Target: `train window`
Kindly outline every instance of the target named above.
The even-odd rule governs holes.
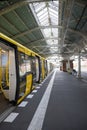
[[[41,73],[40,71],[41,76],[40,74],[40,79],[42,82],[42,60],[40,60],[40,65]]]
[[[37,56],[33,57],[35,56],[31,56],[31,70],[33,74],[33,82],[39,82],[40,78],[39,80],[40,76],[40,62],[39,64],[40,61],[38,57]]]
[[[25,61],[25,57],[24,53],[19,53],[19,72],[20,76],[21,76],[25,75],[26,71]]]
[[[31,70],[31,60],[30,56],[26,55],[25,56],[25,60],[26,68],[26,72],[30,72]]]
[[[20,82],[20,87],[19,94],[19,98],[24,95],[26,88],[26,78],[25,74],[26,72],[25,59],[25,54],[20,52],[19,52],[18,56],[19,60],[19,68]]]
[[[36,81],[36,61],[35,57],[32,56],[31,61],[31,68],[33,75],[33,80]]]
[[[8,59],[8,54],[4,52],[3,54],[2,52],[2,65],[3,67],[7,65]]]
[[[30,72],[31,70],[31,58],[27,55],[26,55],[23,53],[19,53],[19,72],[20,76],[22,76],[26,74],[26,72]]]
[[[39,82],[40,78],[40,61],[39,57],[36,57],[36,82]]]
[[[9,75],[8,70],[9,72],[8,68],[9,69],[8,63],[9,59],[8,56],[9,58],[8,51],[6,51],[2,49],[1,52],[1,67],[2,81],[2,86],[8,86]]]

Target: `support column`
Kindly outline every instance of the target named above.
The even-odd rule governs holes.
[[[1,89],[1,85],[2,77],[2,72],[1,61],[1,48],[0,50],[0,87]]]
[[[78,60],[78,78],[81,78],[81,55],[79,51]]]
[[[70,69],[70,59],[68,59],[67,68],[68,69]]]

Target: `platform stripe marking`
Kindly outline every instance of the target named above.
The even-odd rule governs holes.
[[[32,94],[29,95],[25,98],[31,98],[29,99],[33,98],[34,95]]]
[[[19,114],[20,113],[12,113],[3,121],[6,122],[10,122],[10,123],[14,121],[15,119]]]
[[[22,103],[17,106],[19,107],[24,107],[29,103],[26,101],[22,101]]]
[[[42,99],[33,117],[27,130],[42,130],[43,120],[44,122],[45,115],[49,100],[51,92],[53,85],[54,79],[56,72],[57,71],[55,71],[51,79],[45,92],[43,97],[42,98]]]
[[[32,93],[36,93],[37,91],[38,90],[33,90]]]
[[[36,87],[36,89],[40,89],[40,87]]]

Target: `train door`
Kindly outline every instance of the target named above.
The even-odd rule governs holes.
[[[6,45],[0,42],[0,87],[1,95],[2,93],[4,97],[10,101],[14,101],[15,100],[16,86],[16,75],[15,60],[15,53],[14,49],[9,46]]]
[[[32,88],[32,79],[31,64],[31,57],[22,52],[18,52],[19,67],[19,90],[18,99],[18,103],[23,100],[24,97],[31,92]]]
[[[40,59],[37,55],[36,58],[36,82],[39,82],[40,80],[40,72],[41,74],[40,69]]]

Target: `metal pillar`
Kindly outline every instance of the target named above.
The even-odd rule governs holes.
[[[68,59],[67,68],[68,69],[70,69],[70,59]]]
[[[79,51],[78,60],[78,76],[77,74],[78,78],[81,78],[81,55]]]

